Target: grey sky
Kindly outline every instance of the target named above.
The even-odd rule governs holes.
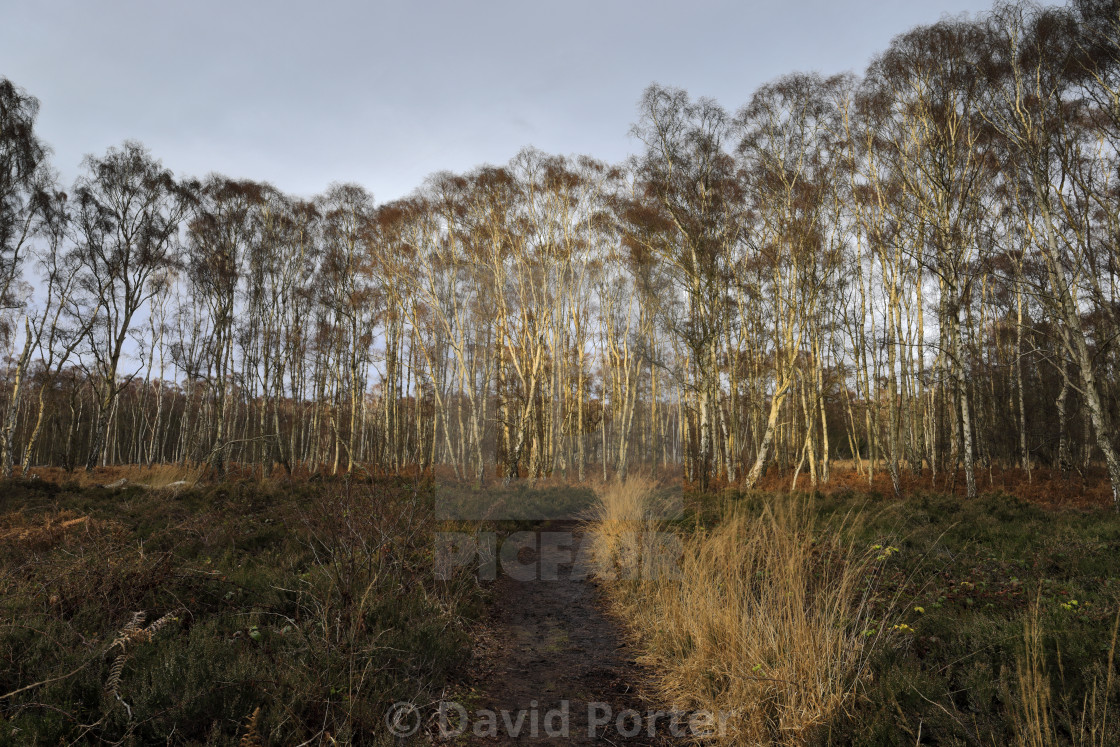
[[[742,105],[759,84],[793,70],[858,71],[897,34],[950,13],[986,11],[988,0],[698,2],[618,0],[548,2],[419,0],[409,3],[181,1],[5,0],[0,6],[0,73],[42,100],[38,132],[55,150],[54,162],[68,185],[84,153],[99,153],[129,137],[141,140],[178,175],[202,176],[211,171],[268,181],[289,192],[310,197],[335,180],[364,183],[382,201],[404,196],[435,170],[463,171],[485,162],[504,163],[526,144],[561,154],[585,153],[614,162],[637,147],[627,134],[642,90],[653,81],[686,88],[691,94],[712,96],[732,110]]]

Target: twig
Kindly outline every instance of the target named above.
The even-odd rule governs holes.
[[[86,667],[94,659],[90,659],[85,662],[76,669],[69,673],[30,684],[0,696],[0,700],[6,699],[28,690],[32,689],[68,678],[76,674]]]

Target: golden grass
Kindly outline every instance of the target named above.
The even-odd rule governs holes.
[[[1118,611],[1103,672],[1094,672],[1091,685],[1082,702],[1075,703],[1061,693],[1067,691],[1060,649],[1057,654],[1059,688],[1056,694],[1052,688],[1051,673],[1047,665],[1044,630],[1040,620],[1040,601],[1037,597],[1024,623],[1023,649],[1017,656],[1013,696],[1009,699],[1015,728],[1016,744],[1020,747],[1048,747],[1055,744],[1066,743],[1079,747],[1107,747],[1115,744],[1120,730],[1116,713],[1110,711],[1110,699],[1114,690],[1120,686],[1115,672],[1120,616]],[[1059,739],[1059,733],[1066,734],[1067,738]]]
[[[137,485],[154,489],[185,489],[193,487],[207,477],[207,467],[203,465],[172,463],[148,465],[118,465],[107,467],[97,467],[91,473],[83,469],[67,470],[59,468],[32,468],[28,476],[56,482],[75,484],[82,488],[87,488],[114,484],[124,479],[126,485]]]
[[[641,573],[643,531],[658,528],[656,517],[660,514],[661,502],[657,500],[656,484],[647,477],[633,477],[623,482],[617,481],[595,487],[597,499],[591,510],[588,531],[592,538],[592,557],[600,576],[632,578]]]
[[[1010,701],[1015,714],[1015,724],[1017,743],[1020,747],[1046,747],[1057,742],[1052,718],[1052,695],[1045,657],[1041,627],[1039,623],[1039,603],[1037,599],[1024,627],[1024,651],[1018,656],[1015,680],[1017,697]]]
[[[183,488],[193,487],[205,476],[206,468],[201,466],[186,466],[175,464],[160,464],[145,468],[140,468],[134,479],[129,480],[153,489]]]
[[[755,514],[729,504],[713,529],[697,529],[683,538],[678,574],[613,584],[614,605],[639,642],[644,661],[655,669],[660,695],[678,708],[703,711],[727,719],[729,729],[717,742],[732,744],[800,744],[850,703],[875,645],[884,640],[883,627],[869,621],[868,584],[874,577],[874,554],[859,552],[845,540],[846,527],[816,525],[806,498],[774,497],[772,505]],[[595,524],[588,528],[599,550],[594,555],[601,571],[609,574],[636,549],[625,544],[625,529],[648,514],[653,492],[648,482],[632,481],[602,489]]]

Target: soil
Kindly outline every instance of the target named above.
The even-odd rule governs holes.
[[[603,592],[576,559],[584,536],[575,522],[555,522],[541,528],[541,532],[571,532],[573,542],[551,552],[542,547],[540,568],[558,567],[557,579],[548,581],[547,572],[537,573],[532,580],[518,580],[502,573],[496,582],[496,597],[487,629],[481,636],[470,686],[476,694],[464,705],[471,727],[456,743],[476,745],[537,744],[665,745],[678,743],[669,739],[670,715],[641,694],[648,690],[649,673],[633,659],[635,654],[608,613]],[[527,548],[519,552],[518,559],[526,565],[539,558]],[[567,701],[567,736],[556,733],[563,729],[562,704]],[[486,721],[490,712],[498,715],[496,730]],[[517,728],[518,713],[526,713],[519,732]],[[651,720],[650,713],[664,712]],[[620,722],[618,716],[627,711],[626,717]],[[548,711],[557,709],[549,721]],[[554,737],[545,731],[551,725]]]

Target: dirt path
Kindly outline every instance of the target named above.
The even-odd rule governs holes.
[[[650,737],[648,714],[657,709],[639,696],[639,687],[646,674],[633,660],[633,654],[604,610],[604,601],[598,586],[570,562],[583,539],[576,523],[554,523],[541,531],[572,533],[572,543],[549,554],[543,541],[537,578],[519,581],[505,574],[499,578],[497,599],[473,684],[480,697],[476,703],[465,704],[472,724],[468,744],[618,744],[639,745],[668,744],[668,716],[663,716]],[[520,557],[524,564],[536,559],[534,554],[524,549]],[[547,579],[550,563],[559,567],[556,580]],[[490,712],[497,715],[496,730],[487,722]],[[618,716],[629,710],[637,713],[628,713],[620,723]],[[568,716],[563,718],[565,700]]]

